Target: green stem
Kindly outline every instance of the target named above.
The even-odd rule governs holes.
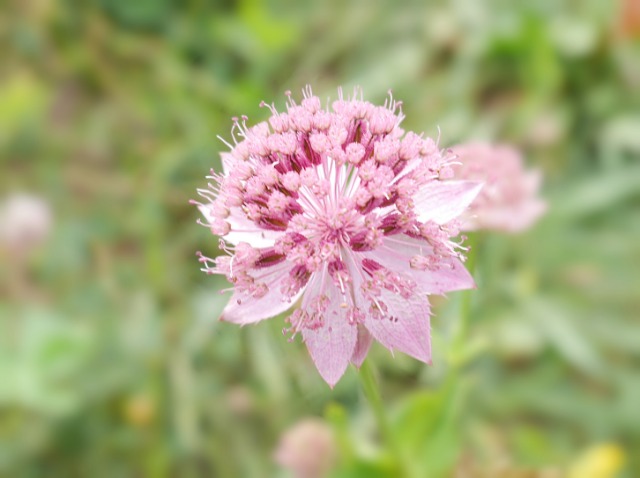
[[[460,320],[459,339],[464,340],[467,334],[471,320],[472,300],[474,293],[473,289],[464,292],[462,299],[460,315],[461,314]],[[477,251],[479,243],[477,234],[470,234],[467,244],[470,248],[467,256],[466,267],[470,274],[475,278],[477,255]]]
[[[385,444],[389,445],[392,441],[390,434],[390,429],[382,401],[375,378],[373,369],[370,365],[368,360],[365,360],[361,366],[359,375],[364,393],[372,408],[380,433]]]
[[[399,476],[406,477],[412,476],[408,472],[408,468],[406,467],[399,449],[391,432],[391,430],[384,406],[381,397],[373,369],[368,360],[365,360],[361,366],[358,375],[365,395],[371,406],[381,437],[386,448],[392,455],[395,460],[399,470]]]
[[[452,341],[452,347],[455,357],[456,366],[462,365],[465,360],[463,351],[465,347],[465,341],[467,340],[472,314],[472,301],[474,294],[474,290],[467,290],[462,292],[459,317]],[[471,275],[475,277],[477,257],[480,239],[477,233],[471,233],[468,238],[467,245],[470,249],[467,255],[465,266]]]

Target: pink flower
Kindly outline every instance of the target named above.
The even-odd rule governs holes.
[[[359,89],[347,100],[341,94],[326,110],[308,88],[300,106],[289,97],[286,112],[278,113],[272,105],[269,120],[248,128],[245,118],[234,121],[232,151],[222,154],[223,174],[211,172],[209,188],[198,190],[205,202],[196,202],[212,233],[223,237],[219,244],[228,254],[212,259],[198,253],[204,272],[225,275],[233,285],[233,294],[220,319],[243,325],[279,315],[301,299],[301,306],[287,319],[288,327],[283,331],[293,337],[300,333],[321,376],[333,387],[350,363],[360,366],[374,338],[391,350],[396,349],[430,364],[429,295],[474,287],[473,279],[461,264],[463,247],[449,238],[458,234],[456,220],[477,194],[481,185],[468,181],[445,181],[440,178],[450,173],[450,159],[442,155],[433,139],[402,131],[400,105],[391,96],[382,108],[361,100]]]
[[[277,449],[274,454],[274,459],[278,465],[292,472],[295,478],[319,478],[326,476],[335,463],[338,454],[337,445],[332,429],[328,424],[318,418],[307,418],[297,423],[285,432],[281,438]]]
[[[541,181],[541,173],[537,170],[525,170],[520,153],[513,148],[505,145],[469,144],[456,146],[450,150],[458,157],[453,166],[454,178],[484,182],[484,186],[469,208],[463,215],[462,230],[469,231],[483,229],[495,230],[515,233],[529,228],[546,210],[546,203],[537,196]]]
[[[16,193],[6,198],[0,205],[0,247],[4,246],[10,251],[18,255],[23,255],[33,250],[45,241],[51,230],[53,221],[50,206],[42,197],[24,193]]]

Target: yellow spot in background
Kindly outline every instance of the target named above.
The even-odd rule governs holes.
[[[9,78],[4,80],[0,84],[0,121],[5,125],[12,125],[33,117],[42,113],[46,97],[45,90],[42,84],[39,83],[34,76],[25,72],[18,72]]]
[[[615,478],[621,470],[625,462],[625,455],[624,451],[619,445],[611,443],[599,445],[592,448],[583,453],[572,465],[569,470],[568,478]]]
[[[138,394],[128,398],[124,404],[123,411],[125,419],[131,424],[140,427],[145,427],[152,423],[156,414],[156,407],[153,399],[149,396],[145,394]]]

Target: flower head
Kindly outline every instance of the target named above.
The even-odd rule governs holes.
[[[328,424],[318,418],[307,418],[297,423],[285,432],[281,438],[277,449],[274,454],[274,459],[280,466],[291,471],[296,478],[319,478],[327,475],[337,458],[337,446],[333,432]]]
[[[528,228],[546,211],[546,203],[537,196],[542,177],[539,170],[525,170],[520,153],[513,148],[505,145],[469,144],[456,146],[450,150],[458,157],[453,166],[454,176],[459,179],[484,182],[484,187],[464,214],[461,229],[467,231],[486,229],[516,233]]]
[[[463,247],[449,238],[458,234],[456,217],[462,213],[481,188],[476,182],[442,180],[450,175],[450,159],[442,154],[433,140],[400,129],[401,105],[390,97],[383,107],[362,100],[358,89],[350,99],[342,96],[326,110],[308,88],[298,106],[289,93],[286,113],[268,106],[272,114],[269,120],[248,128],[245,118],[234,121],[232,151],[222,154],[223,174],[211,172],[209,187],[198,191],[204,202],[196,202],[211,232],[222,237],[220,245],[228,254],[212,259],[198,253],[205,272],[225,275],[235,290],[220,319],[239,324],[253,323],[286,311],[300,298],[302,305],[289,316],[285,332],[293,337],[300,333],[322,377],[333,387],[350,362],[360,366],[374,338],[390,349],[397,349],[425,362],[430,362],[429,295],[473,287],[474,282],[461,263]]]

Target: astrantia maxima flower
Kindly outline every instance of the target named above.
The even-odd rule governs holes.
[[[199,253],[204,272],[225,275],[233,285],[233,294],[220,319],[243,325],[273,317],[292,307],[300,298],[300,305],[287,319],[286,335],[301,334],[322,377],[333,387],[350,363],[360,366],[374,338],[391,350],[397,349],[429,364],[430,360],[429,295],[474,287],[474,281],[461,263],[463,247],[449,238],[458,235],[456,219],[476,196],[480,184],[466,181],[448,181],[451,159],[442,155],[433,139],[402,131],[400,105],[390,97],[383,107],[361,100],[359,89],[347,100],[340,91],[339,99],[325,109],[308,88],[299,106],[288,93],[287,111],[278,113],[272,105],[269,120],[248,128],[246,118],[234,121],[232,151],[222,154],[223,174],[211,172],[209,187],[198,191],[204,202],[196,202],[211,232],[222,237],[221,248],[228,254],[211,259]]]
[[[510,146],[483,144],[456,145],[450,151],[458,157],[452,167],[456,179],[479,181],[485,183],[481,191],[464,214],[460,226],[461,230],[468,231],[484,229],[516,233],[528,228],[546,211],[546,204],[538,195],[541,179],[540,170],[525,170],[521,155],[518,151]]]

